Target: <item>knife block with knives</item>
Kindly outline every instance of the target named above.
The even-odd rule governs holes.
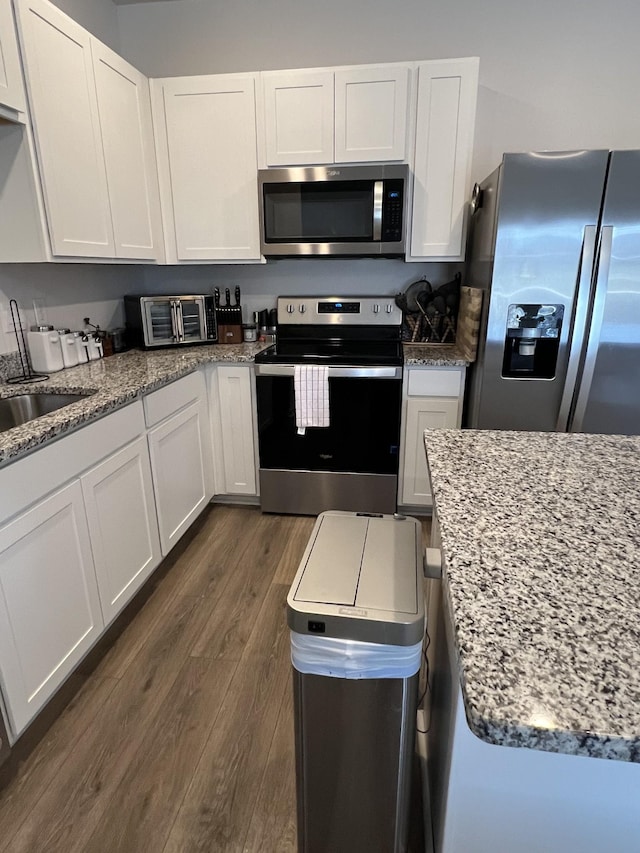
[[[220,305],[220,289],[214,288],[214,300],[216,309],[218,336],[218,343],[238,344],[242,342],[242,311],[240,301],[240,288],[236,285],[234,294],[235,298],[235,304],[231,306],[231,296],[229,287],[225,289],[225,305]]]

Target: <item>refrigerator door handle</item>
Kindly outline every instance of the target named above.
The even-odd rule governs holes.
[[[613,226],[603,226],[601,230],[601,237],[597,268],[595,292],[590,328],[588,337],[583,369],[571,427],[571,432],[581,432],[592,384],[604,313],[607,292],[612,249]]]
[[[584,230],[583,244],[576,291],[575,311],[572,326],[566,377],[556,425],[556,431],[565,432],[568,427],[572,401],[573,401],[581,355],[585,339],[592,271],[594,265],[597,230],[597,226],[586,226]]]

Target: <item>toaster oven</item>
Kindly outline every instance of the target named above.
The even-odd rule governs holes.
[[[124,299],[125,309],[127,345],[146,348],[191,345],[205,343],[216,343],[218,339],[215,302],[213,296],[200,295],[154,296],[127,295]]]

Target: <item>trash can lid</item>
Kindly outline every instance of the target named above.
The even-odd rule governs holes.
[[[406,516],[380,515],[327,511],[319,516],[290,590],[287,601],[288,624],[295,632],[396,645],[413,645],[422,639],[424,628],[424,606],[422,586],[422,532],[418,520]]]

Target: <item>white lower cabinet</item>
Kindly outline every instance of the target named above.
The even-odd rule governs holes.
[[[95,467],[80,478],[84,498],[102,609],[105,625],[110,623],[160,562],[161,556],[147,440],[142,436]]]
[[[32,454],[0,469],[0,518],[8,519],[0,528],[0,684],[9,719],[12,740],[16,740],[194,520],[214,493],[213,472],[204,371],[186,376]]]
[[[102,632],[103,622],[81,487],[77,480],[43,500],[0,529],[0,669],[7,709],[14,734],[19,735],[70,673]]]
[[[209,390],[213,447],[216,475],[216,493],[228,495],[257,496],[257,471],[254,410],[255,404],[253,389],[253,367],[245,364],[221,365],[211,369],[209,380]]]
[[[405,399],[403,407],[403,447],[399,495],[399,504],[409,507],[432,507],[433,502],[427,466],[423,433],[425,429],[459,428],[461,423],[464,382],[464,368],[459,368],[410,368],[406,371],[405,386]]]
[[[163,418],[147,432],[162,554],[166,556],[179,539],[204,508],[212,495],[212,471],[206,401],[206,387],[202,373],[194,373],[150,395],[145,401],[147,424]]]

